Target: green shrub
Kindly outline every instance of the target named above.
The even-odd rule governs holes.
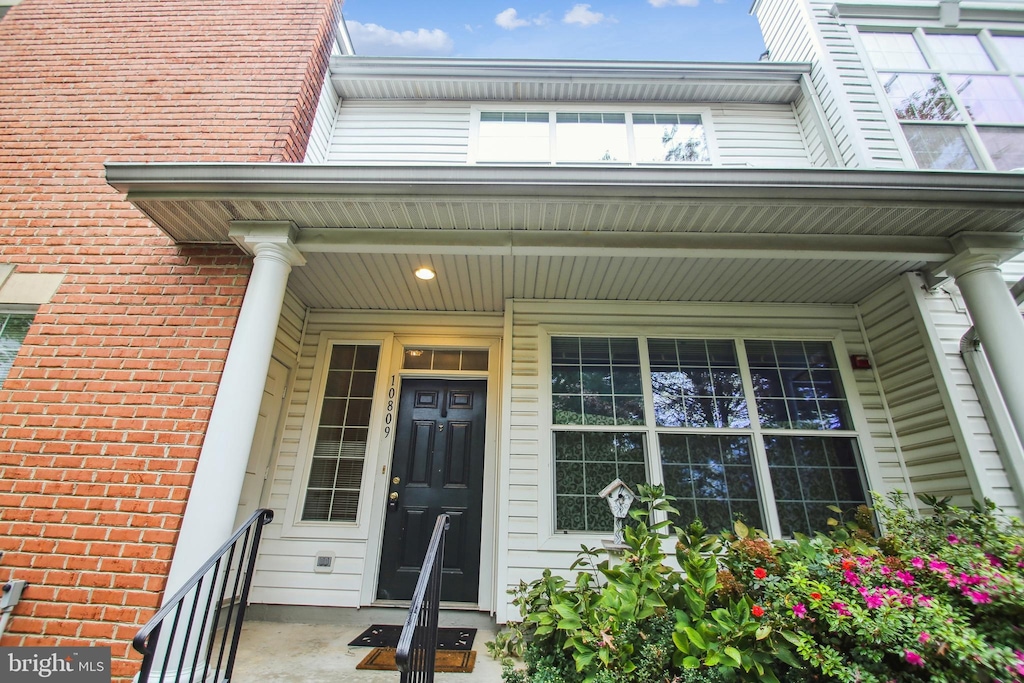
[[[923,681],[1024,681],[1024,529],[1019,521],[1004,519],[989,502],[966,511],[949,506],[948,501],[927,500],[935,513],[921,517],[897,495],[871,509],[864,506],[848,513],[849,521],[831,520],[833,533],[777,542],[737,521],[731,534],[708,536],[699,521],[682,530],[654,518],[676,512],[660,487],[640,487],[641,509],[632,511],[633,523],[625,529],[626,551],[614,562],[583,546],[571,582],[546,570],[541,579],[512,590],[523,621],[511,624],[488,647],[492,655],[505,661],[503,677],[507,683],[685,683],[731,681],[797,682],[834,680],[854,682]],[[675,566],[669,566],[664,552],[671,531],[675,537]],[[874,514],[878,515],[886,534],[876,539]]]

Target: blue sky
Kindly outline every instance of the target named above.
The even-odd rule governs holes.
[[[696,61],[756,61],[765,48],[755,19],[749,13],[751,0],[555,0],[442,0],[436,3],[419,0],[345,0],[344,12],[357,54],[365,56],[405,55],[480,58],[531,58]]]

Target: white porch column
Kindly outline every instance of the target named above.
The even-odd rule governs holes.
[[[1001,262],[1020,249],[1021,236],[1009,236],[1014,248],[1009,250],[989,236],[965,235],[952,240],[959,253],[944,268],[953,276],[975,325],[981,345],[990,364],[998,386],[1019,438],[1024,442],[1024,320],[998,267]]]
[[[236,224],[232,226],[231,237],[255,253],[253,267],[231,343],[200,455],[173,558],[164,599],[170,598],[231,535],[254,434],[289,274],[293,266],[306,263],[290,239],[294,228],[289,222]]]

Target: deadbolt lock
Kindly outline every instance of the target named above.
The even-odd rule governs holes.
[[[395,476],[396,477],[393,477],[392,482],[395,486],[396,485],[400,484],[400,477]]]

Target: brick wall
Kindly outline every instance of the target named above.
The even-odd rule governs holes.
[[[104,161],[295,162],[303,157],[340,8],[339,0],[26,0],[7,14],[0,29],[0,263],[16,263],[18,273],[61,273],[64,281],[51,301],[41,307],[0,398],[0,581],[17,577],[30,583],[1,643],[5,645],[111,645],[116,678],[135,674],[139,659],[129,651],[131,637],[159,603],[185,501],[250,268],[250,258],[230,247],[176,245],[104,182]]]

